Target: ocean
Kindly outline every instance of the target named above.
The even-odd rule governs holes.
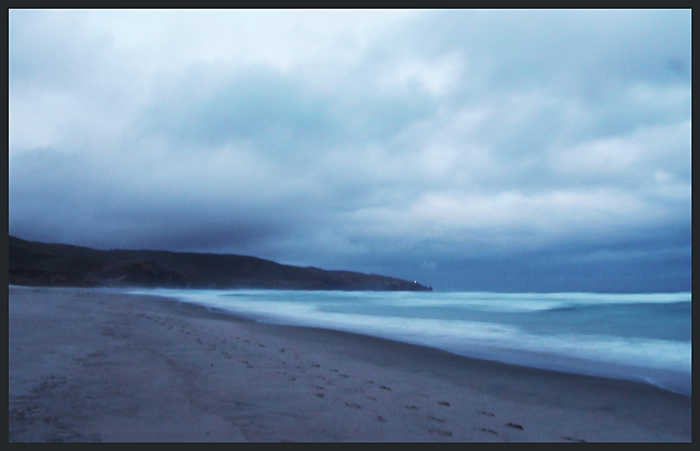
[[[323,328],[357,333],[436,348],[460,355],[565,372],[647,382],[678,393],[691,394],[692,354],[691,325],[691,293],[626,294],[578,293],[415,292],[369,292],[256,290],[208,290],[138,289],[129,292],[171,297],[186,302],[226,311],[237,316],[267,323]]]

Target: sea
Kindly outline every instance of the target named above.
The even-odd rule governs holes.
[[[646,382],[674,392],[690,395],[692,382],[691,293],[608,294],[604,293],[503,293],[481,292],[400,292],[336,291],[137,289],[129,292],[171,297],[181,301],[223,311],[258,322],[339,330],[435,348],[464,356],[565,372]]]

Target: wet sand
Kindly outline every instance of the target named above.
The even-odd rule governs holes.
[[[691,441],[691,397],[675,394],[646,384],[543,371],[461,357],[428,348],[340,332],[260,324],[168,299],[105,292],[87,289],[9,287],[9,441],[304,441],[477,441],[560,441]]]

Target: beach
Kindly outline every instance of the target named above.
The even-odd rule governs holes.
[[[210,442],[223,441],[282,442],[437,441],[502,442],[691,441],[691,397],[666,391],[648,384],[554,372],[467,358],[429,348],[337,331],[263,324],[170,299],[83,288],[29,288],[9,287],[9,441],[104,441]]]

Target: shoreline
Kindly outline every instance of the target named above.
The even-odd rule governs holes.
[[[325,329],[352,334],[364,335],[416,346],[422,346],[439,351],[445,352],[470,359],[499,363],[532,369],[538,369],[558,373],[580,375],[598,378],[618,380],[646,384],[677,394],[687,396],[692,396],[692,375],[667,369],[660,369],[642,368],[629,364],[594,361],[568,356],[561,356],[553,360],[551,355],[534,351],[521,350],[517,351],[509,350],[497,350],[498,356],[493,352],[476,352],[473,348],[466,351],[451,349],[417,341],[403,341],[399,338],[353,330],[332,328],[320,326],[297,324],[287,324],[283,321],[277,322],[273,320],[267,321],[263,319],[256,318],[254,314],[248,315],[190,300],[166,293],[148,295],[163,297],[217,311],[226,315],[263,324],[306,328],[313,329]],[[134,294],[144,294],[138,291]]]
[[[656,384],[650,381],[632,378],[622,378],[608,377],[603,375],[579,373],[571,371],[553,369],[530,365],[511,363],[505,361],[469,356],[427,345],[405,342],[389,338],[349,331],[310,326],[292,325],[263,321],[219,308],[187,302],[176,298],[158,295],[147,295],[171,302],[182,303],[184,308],[202,309],[209,313],[226,317],[230,317],[237,321],[242,321],[273,328],[270,333],[274,334],[274,329],[279,328],[286,330],[285,334],[294,334],[295,328],[305,332],[298,335],[315,334],[322,336],[326,334],[338,335],[338,338],[360,342],[366,341],[368,346],[374,343],[383,343],[385,348],[392,346],[403,350],[414,349],[416,353],[421,354],[420,349],[424,350],[423,354],[444,354],[457,360],[472,361],[475,365],[488,366],[493,366],[495,372],[500,370],[510,372],[542,372],[546,374],[552,373],[552,377],[567,377],[608,381],[612,386],[617,383],[637,385],[648,388],[659,390],[681,396],[692,398],[692,393],[686,393]]]
[[[539,441],[691,441],[691,398],[646,383],[555,372],[465,357],[431,348],[340,331],[263,323],[175,299],[77,289],[9,288],[10,441]]]

